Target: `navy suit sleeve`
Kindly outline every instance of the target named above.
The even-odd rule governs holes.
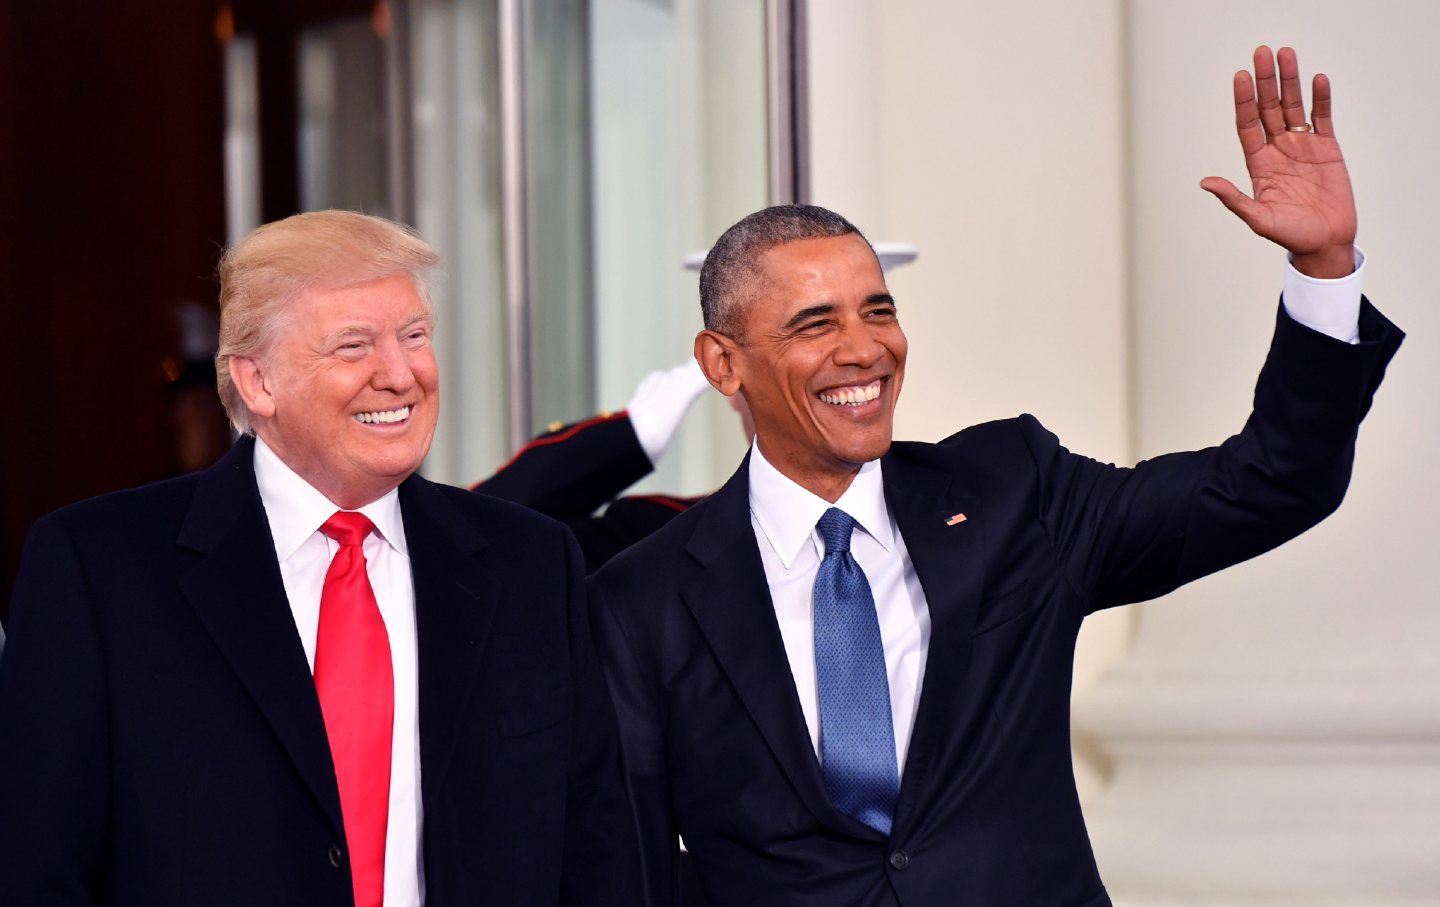
[[[0,663],[0,891],[4,904],[96,905],[101,897],[108,819],[107,709],[104,658],[86,586],[87,578],[61,520],[53,515],[36,523],[28,540],[12,599],[10,642]]]
[[[1122,470],[1069,453],[1032,418],[1022,419],[1022,431],[1041,478],[1040,518],[1050,534],[1068,579],[1089,611],[1154,598],[1192,580],[1268,551],[1319,522],[1339,505],[1349,482],[1358,429],[1387,366],[1405,335],[1366,302],[1362,305],[1360,345],[1345,344],[1298,324],[1281,310],[1269,354],[1257,382],[1252,413],[1242,429],[1216,448],[1157,457]]]
[[[614,713],[596,653],[582,557],[574,539],[566,532],[566,574],[568,579],[569,629],[572,669],[574,745],[567,797],[567,813],[560,901],[565,905],[613,905],[627,907],[640,903],[639,886],[640,860],[621,770],[619,741]]]

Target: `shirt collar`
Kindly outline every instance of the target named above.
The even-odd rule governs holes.
[[[254,466],[257,483],[270,527],[278,559],[282,563],[294,554],[340,508],[302,478],[257,436],[254,449]],[[393,489],[385,495],[357,509],[374,523],[381,538],[400,554],[408,557],[397,490]]]
[[[881,463],[877,459],[863,464],[848,488],[833,505],[794,482],[779,471],[763,456],[758,440],[752,447],[748,474],[751,511],[774,551],[788,571],[807,540],[816,546],[817,554],[823,556],[823,546],[815,527],[821,516],[832,506],[839,508],[851,516],[859,526],[888,552],[894,552],[894,542],[891,522],[884,496]]]

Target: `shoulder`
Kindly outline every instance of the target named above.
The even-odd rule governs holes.
[[[627,548],[606,563],[594,576],[602,589],[631,591],[646,587],[656,587],[664,584],[666,579],[675,576],[691,559],[686,549],[698,526],[708,517],[714,496],[700,499],[682,511],[674,513],[673,517],[656,531]]]
[[[1058,438],[1029,413],[1014,417],[969,426],[935,443],[898,441],[892,445],[890,457],[899,461],[971,474],[984,474],[1034,468],[1035,462],[1063,449]]]
[[[427,490],[454,511],[469,525],[493,542],[508,543],[523,545],[539,539],[556,540],[569,533],[563,524],[523,505],[459,487],[432,482],[416,476],[412,481],[423,483],[419,487]]]
[[[36,522],[31,537],[46,531],[64,531],[76,538],[98,539],[118,550],[132,550],[146,543],[212,544],[238,522],[251,522],[263,512],[253,466],[254,439],[242,437],[219,461],[204,470],[134,488],[112,492],[69,505]]]
[[[194,496],[200,474],[196,473],[135,488],[111,492],[67,505],[43,517],[35,523],[31,534],[38,537],[48,532],[59,532],[76,537],[112,538],[130,543],[155,535],[161,535],[172,542]]]
[[[413,554],[418,544],[481,559],[497,574],[530,589],[583,581],[586,572],[584,559],[572,531],[564,524],[518,504],[462,489],[414,477],[401,486],[405,531]]]
[[[413,477],[401,485],[401,507],[413,574],[429,578],[451,574],[478,590],[476,583],[498,583],[505,613],[531,614],[516,620],[536,622],[542,613],[556,614],[548,608],[574,598],[583,587],[585,573],[584,560],[572,533],[563,524],[513,503]]]
[[[62,602],[105,601],[112,607],[153,601],[189,560],[177,544],[191,508],[197,484],[195,477],[188,476],[148,486],[108,493],[69,505],[40,518],[29,528],[11,596],[12,617],[25,607],[63,608]]]

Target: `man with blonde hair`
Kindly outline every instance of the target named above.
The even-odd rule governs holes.
[[[241,439],[219,464],[201,473],[72,505],[35,523],[12,603],[11,639],[0,670],[0,900],[7,904],[219,905],[634,904],[638,863],[619,773],[614,721],[592,650],[580,553],[564,527],[517,507],[415,476],[435,431],[439,392],[426,280],[439,258],[418,236],[379,218],[334,211],[298,215],[258,229],[223,258],[219,391]]]

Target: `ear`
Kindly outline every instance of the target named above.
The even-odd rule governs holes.
[[[736,361],[739,355],[738,345],[731,338],[712,330],[706,329],[697,334],[694,343],[694,356],[710,384],[726,396],[732,396],[740,389],[741,383]]]
[[[255,417],[268,418],[274,415],[275,405],[273,396],[268,389],[260,361],[254,357],[232,356],[229,361],[229,370],[232,381],[246,406]]]

